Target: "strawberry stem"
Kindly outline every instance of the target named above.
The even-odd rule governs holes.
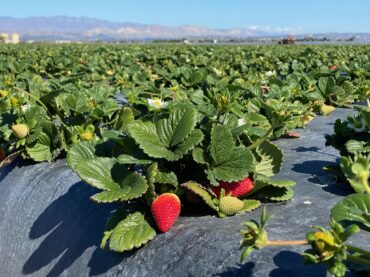
[[[268,139],[268,138],[277,126],[275,125],[277,124],[273,124],[270,128],[265,134],[265,135],[247,147],[250,150],[252,150],[256,148],[267,139]]]
[[[292,240],[288,241],[284,240],[277,240],[271,241],[269,240],[266,245],[267,246],[282,246],[299,245],[307,245],[309,244],[308,241],[304,240]]]
[[[358,264],[363,265],[369,267],[370,267],[370,260],[357,256],[356,256],[349,254],[347,256],[347,261],[348,261]]]
[[[366,256],[370,258],[370,252],[354,246],[350,245],[346,245],[348,250],[354,252],[360,253],[362,255]]]
[[[16,87],[13,88],[15,89],[23,93],[24,93],[41,105],[46,111],[46,112],[50,114],[49,110],[48,109],[44,103],[38,98],[32,94],[20,88]]]

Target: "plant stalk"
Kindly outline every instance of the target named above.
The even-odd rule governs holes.
[[[256,148],[267,139],[268,139],[268,138],[277,126],[274,124],[273,124],[263,137],[262,137],[247,147],[247,149],[252,150]]]
[[[46,112],[50,114],[49,110],[48,109],[44,103],[38,98],[30,93],[20,88],[16,87],[13,88],[15,89],[23,93],[24,93],[41,105],[46,111]]]
[[[354,246],[350,245],[346,245],[348,250],[354,252],[360,253],[362,255],[366,256],[370,258],[370,252]]]
[[[271,241],[269,240],[266,245],[267,246],[285,246],[302,245],[307,245],[310,243],[306,240],[292,240],[288,241],[280,240],[275,240]]]
[[[357,264],[362,265],[369,267],[370,267],[370,260],[360,257],[349,254],[347,256],[347,261],[349,261]]]

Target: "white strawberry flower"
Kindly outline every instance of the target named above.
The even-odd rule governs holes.
[[[273,71],[267,71],[265,74],[266,77],[269,78],[273,76],[276,76],[276,71],[275,70]]]
[[[244,118],[240,118],[239,120],[238,118],[238,127],[246,124],[246,122]]]
[[[30,107],[30,104],[27,104],[23,105],[20,107],[22,111],[22,112],[26,112]]]
[[[148,101],[149,106],[156,110],[159,110],[163,108],[167,107],[168,103],[158,98],[153,98],[155,99],[147,99]]]

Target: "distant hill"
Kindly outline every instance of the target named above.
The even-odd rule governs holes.
[[[188,25],[175,27],[171,26],[138,24],[129,22],[119,23],[96,19],[83,17],[78,17],[57,16],[53,17],[34,17],[22,18],[0,17],[0,33],[4,32],[11,33],[16,32],[20,34],[22,40],[70,40],[75,41],[86,40],[90,41],[99,40],[136,40],[171,39],[194,38],[239,38],[268,37],[285,36],[295,31],[282,28],[258,27],[253,26],[247,27],[228,29],[215,29],[204,27]],[[322,36],[349,38],[354,34],[320,34]],[[356,34],[357,39],[368,41],[370,38],[370,34]]]

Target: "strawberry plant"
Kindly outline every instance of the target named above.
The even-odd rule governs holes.
[[[261,249],[267,247],[276,247],[300,245],[306,245],[311,247],[302,254],[307,264],[324,264],[329,272],[332,276],[341,277],[345,275],[348,268],[360,272],[370,272],[370,253],[360,247],[354,246],[348,242],[350,237],[362,229],[369,232],[370,216],[370,195],[358,193],[346,197],[335,206],[332,210],[329,224],[330,230],[319,226],[315,226],[315,231],[311,231],[307,232],[305,240],[291,240],[283,241],[269,240],[267,231],[265,228],[267,222],[270,217],[266,213],[265,207],[262,212],[260,223],[253,220],[242,223],[246,229],[241,230],[242,239],[241,246],[242,250],[241,261],[245,261],[252,251]]]
[[[238,47],[139,45],[39,45],[0,45],[0,167],[8,164],[18,156],[35,162],[50,161],[67,155],[68,165],[87,183],[101,190],[91,198],[98,203],[118,202],[123,204],[108,221],[101,247],[120,252],[139,247],[155,237],[156,228],[161,232],[167,231],[178,217],[180,200],[185,211],[201,209],[201,204],[220,217],[229,216],[257,208],[263,202],[285,201],[292,198],[294,182],[287,180],[278,180],[273,177],[280,171],[283,155],[279,147],[271,142],[295,128],[302,128],[314,118],[315,113],[328,114],[337,106],[349,106],[353,100],[367,100],[369,91],[368,72],[369,65],[368,46],[335,47],[305,46],[282,49],[275,46]],[[367,140],[359,143],[348,143],[348,160],[343,159],[342,170],[355,188],[366,188],[368,157]],[[363,127],[355,117],[352,128],[350,123],[343,127],[343,136],[354,138]]]
[[[370,194],[370,135],[369,137],[370,129],[370,108],[364,107],[357,107],[359,114],[353,116],[349,116],[345,121],[337,120],[335,123],[334,129],[335,133],[330,136],[326,136],[326,145],[332,145],[340,151],[341,155],[340,165],[326,168],[326,170],[334,172],[338,176],[340,181],[347,181],[355,191]]]
[[[80,142],[70,149],[67,159],[69,166],[87,183],[103,191],[91,197],[97,203],[122,202],[125,208],[130,210],[132,205],[137,206],[138,202],[147,207],[151,206],[154,217],[160,231],[167,230],[159,221],[158,210],[152,206],[171,207],[171,202],[178,203],[175,199],[161,200],[165,195],[176,194],[182,199],[184,205],[192,205],[193,210],[198,207],[185,200],[187,190],[199,198],[210,210],[221,216],[232,215],[257,208],[261,201],[288,201],[293,195],[292,187],[296,183],[286,180],[277,180],[272,177],[279,172],[282,161],[282,152],[278,147],[267,140],[273,129],[268,130],[265,134],[256,135],[237,124],[238,119],[226,111],[215,117],[208,117],[197,110],[197,106],[188,101],[172,101],[165,108],[152,110],[149,102],[147,113],[135,116],[138,111],[132,108],[125,108],[123,115],[124,120],[118,130],[103,135],[104,139],[96,142]],[[145,223],[146,228],[142,229],[143,244],[148,240],[149,225]],[[121,237],[115,236],[108,239],[128,240],[123,233]],[[142,217],[143,225],[149,214],[144,212]],[[218,193],[217,188],[220,184],[222,191]],[[248,182],[248,188],[240,188]],[[124,219],[128,225],[129,219]],[[123,228],[116,226],[123,232]]]
[[[270,241],[265,227],[268,217],[264,208],[262,213],[260,223],[253,220],[242,223],[247,228],[241,231],[243,237],[241,246],[243,250],[241,257],[241,261],[245,261],[248,256],[253,250],[257,250],[266,247],[296,245],[307,245],[311,247],[302,254],[307,264],[324,264],[331,275],[338,277],[345,276],[348,269],[361,272],[370,272],[370,252],[360,247],[354,246],[348,242],[350,237],[361,230],[370,231],[370,188],[369,184],[370,164],[370,155],[368,142],[369,136],[369,107],[356,107],[359,111],[359,115],[349,117],[344,122],[337,120],[335,124],[335,134],[331,136],[327,136],[327,142],[332,144],[339,149],[342,155],[341,162],[339,167],[344,177],[350,184],[356,193],[345,197],[335,205],[331,211],[330,222],[329,220],[330,230],[320,226],[315,226],[315,231],[309,231],[306,235],[306,240]],[[360,122],[361,128],[357,127],[355,122]],[[333,166],[330,170],[336,169]]]

